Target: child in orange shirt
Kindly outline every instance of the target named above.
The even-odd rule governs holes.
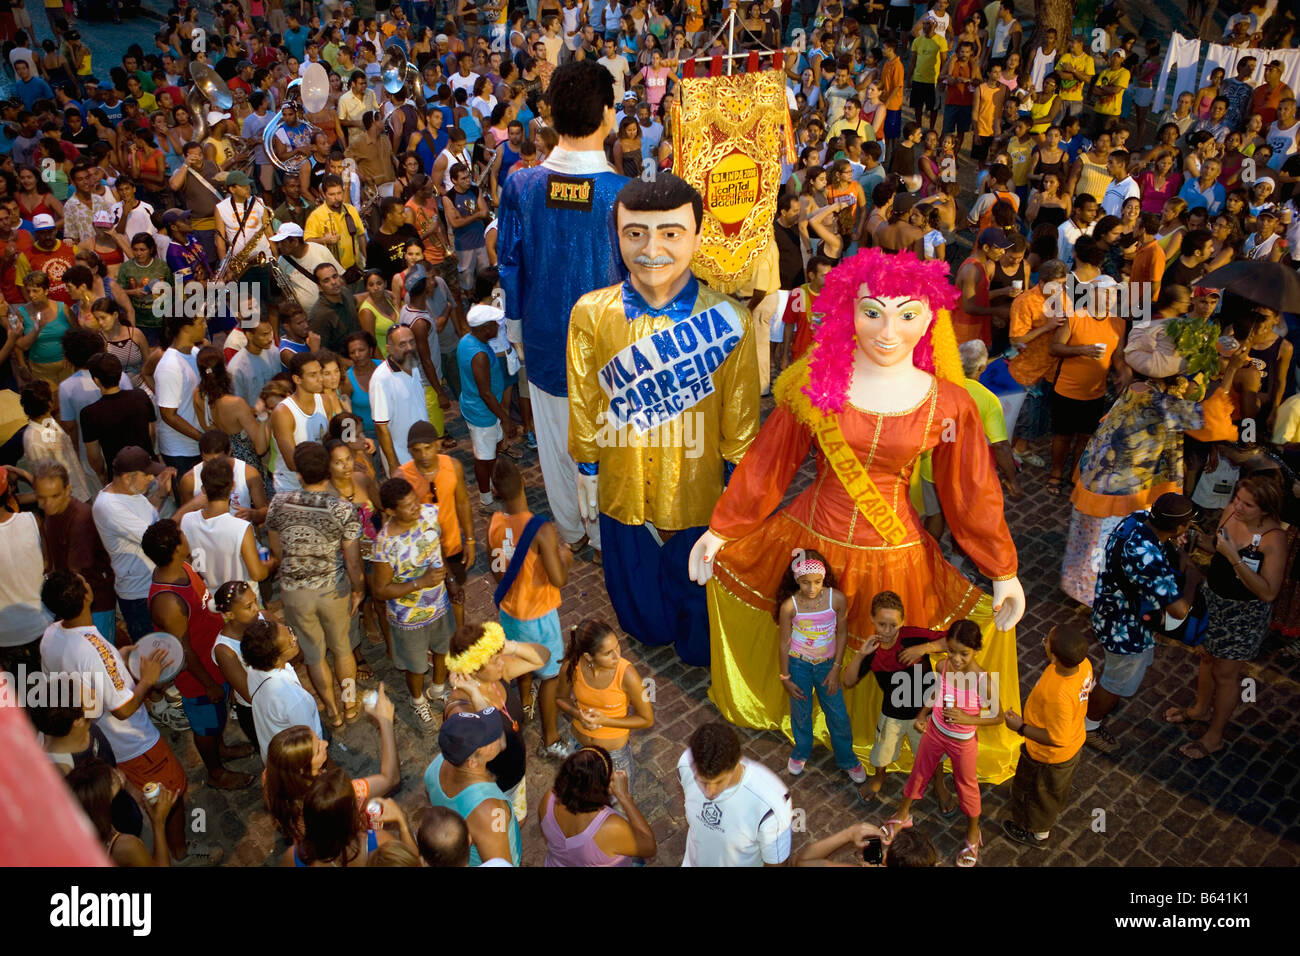
[[[1004,720],[1009,728],[1025,737],[1011,791],[1012,819],[1003,822],[1004,833],[1013,841],[1040,849],[1048,849],[1050,832],[1068,797],[1086,736],[1084,722],[1093,681],[1092,665],[1087,658],[1088,638],[1072,623],[1053,626],[1044,642],[1050,665],[1026,699],[1024,717],[1009,709]]]
[[[535,672],[542,680],[539,696],[543,728],[542,756],[564,760],[574,749],[561,740],[558,728],[558,677],[565,650],[558,613],[561,601],[560,588],[566,583],[574,552],[562,545],[554,524],[528,510],[523,478],[517,466],[507,458],[497,458],[492,475],[493,493],[505,510],[492,515],[488,530],[492,574],[499,585],[495,596],[501,625],[508,641],[540,644],[550,652],[546,664]],[[521,695],[527,698],[532,685],[524,687],[521,680]]]

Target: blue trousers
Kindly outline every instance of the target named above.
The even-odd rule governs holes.
[[[91,617],[96,630],[111,644],[115,644],[116,638],[116,609],[100,612],[94,612]]]
[[[135,599],[123,599],[119,597],[118,603],[132,642],[138,641],[143,636],[156,630],[153,624],[147,598]]]
[[[679,530],[661,547],[645,525],[624,525],[602,513],[600,519],[603,567],[607,591],[622,630],[646,645],[675,644],[680,659],[689,665],[708,666],[710,654],[709,624],[705,589],[691,581],[689,574],[689,555],[695,543],[707,528],[701,527]]]
[[[804,700],[790,698],[792,734],[795,742],[791,759],[805,761],[810,758],[813,744],[813,699],[814,691],[824,714],[837,766],[842,770],[850,770],[861,764],[853,749],[853,736],[842,688],[832,695],[827,692],[824,683],[835,663],[832,658],[816,665],[795,657],[789,657],[788,662],[791,679],[804,694]]]

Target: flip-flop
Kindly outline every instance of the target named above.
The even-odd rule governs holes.
[[[1208,751],[1201,745],[1199,741],[1192,741],[1179,748],[1179,752],[1185,757],[1191,760],[1196,761],[1204,759],[1218,753],[1223,749],[1222,746],[1213,751]]]
[[[375,676],[373,670],[367,662],[362,661],[356,663],[356,678],[360,681],[369,681],[374,680]]]
[[[587,547],[590,538],[584,534],[580,540],[567,545],[575,555]]]
[[[1173,706],[1164,711],[1163,719],[1166,723],[1178,725],[1207,720],[1208,716],[1192,716],[1189,708]]]
[[[908,820],[890,819],[881,827],[882,841],[885,846],[889,846],[900,831],[907,829],[912,828],[914,824],[914,820],[909,816]]]
[[[959,800],[954,793],[949,795],[952,797],[952,802],[945,806],[942,800],[940,802],[940,811],[942,816],[946,818],[951,818],[957,812],[959,805]]]

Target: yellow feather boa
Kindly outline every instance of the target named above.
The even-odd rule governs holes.
[[[483,667],[491,657],[503,649],[506,639],[502,627],[497,622],[488,622],[481,625],[482,635],[473,645],[460,654],[447,656],[445,663],[448,671],[452,673],[473,674]]]

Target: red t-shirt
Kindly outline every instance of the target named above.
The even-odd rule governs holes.
[[[219,685],[225,684],[225,677],[213,659],[212,650],[224,624],[222,615],[209,609],[208,604],[210,597],[208,589],[196,572],[187,564],[185,568],[190,582],[185,586],[152,582],[149,594],[150,606],[156,596],[163,593],[174,593],[188,608],[189,622],[188,630],[190,646],[213,681]],[[203,683],[184,669],[176,678],[175,685],[183,697],[194,698],[207,696]]]

